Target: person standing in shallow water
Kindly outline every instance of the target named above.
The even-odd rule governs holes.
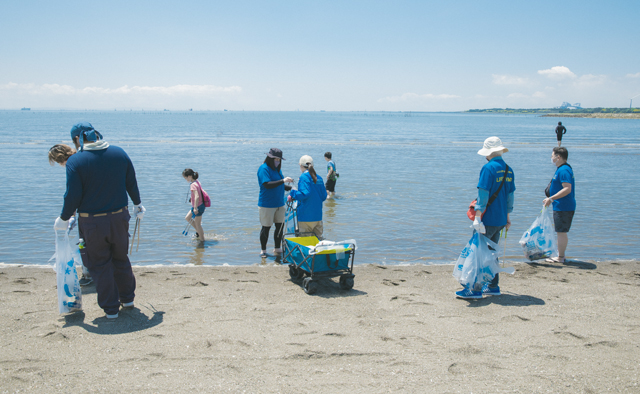
[[[562,124],[562,122],[558,122],[558,126],[556,127],[555,132],[557,136],[557,140],[558,146],[559,148],[561,146],[561,142],[564,134],[566,134],[566,129]]]
[[[327,191],[321,177],[315,172],[313,159],[309,155],[304,155],[299,159],[300,169],[302,173],[299,179],[298,186],[298,190],[292,190],[287,201],[298,200],[298,206],[297,210],[299,230],[302,233],[314,233],[318,239],[322,239],[323,231],[322,213],[323,203],[327,198]]]
[[[205,235],[201,224],[202,220],[202,216],[205,210],[205,205],[202,191],[202,187],[198,179],[198,173],[188,167],[182,173],[183,178],[190,183],[189,200],[192,206],[191,210],[186,215],[185,220],[190,223],[192,223],[192,225],[196,231],[196,240],[203,243],[205,242]]]
[[[261,257],[267,257],[267,253],[266,248],[271,226],[275,223],[274,240],[275,244],[273,252],[276,254],[282,253],[281,244],[285,214],[285,190],[291,189],[290,185],[285,187],[284,183],[292,183],[293,179],[289,177],[284,177],[281,170],[281,164],[284,159],[281,150],[277,148],[271,148],[263,163],[258,169],[257,176],[260,189],[258,202],[261,227],[260,236],[261,249],[260,254]]]
[[[568,232],[570,230],[576,207],[575,192],[575,183],[574,174],[571,166],[567,163],[568,157],[568,152],[566,148],[560,147],[553,148],[551,159],[552,163],[557,167],[556,171],[549,186],[549,196],[542,201],[545,207],[553,204],[553,208],[554,226],[557,234],[558,248],[559,255],[557,259],[552,258],[547,260],[548,262],[565,263],[565,254],[568,243]]]
[[[511,225],[510,214],[513,210],[515,186],[513,170],[503,161],[502,154],[508,152],[498,137],[489,137],[484,142],[483,148],[477,154],[484,156],[488,162],[481,169],[478,185],[478,196],[475,208],[475,219],[473,223],[474,232],[479,232],[497,244],[500,238],[500,233],[503,228],[509,229]],[[485,295],[490,296],[496,296],[501,295],[499,284],[499,274],[496,274],[491,283],[484,286],[481,291],[473,291],[467,288],[455,293],[458,298],[469,299],[481,298]],[[489,199],[496,193],[496,198],[489,205]],[[502,183],[504,177],[504,185]]]

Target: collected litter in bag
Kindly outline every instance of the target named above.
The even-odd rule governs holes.
[[[285,217],[284,234],[296,234],[297,230],[297,199],[286,203]]]
[[[531,261],[550,257],[554,254],[557,254],[557,235],[554,226],[552,207],[544,207],[529,229],[525,232],[519,242],[523,249],[525,257]]]
[[[485,235],[475,232],[461,253],[454,267],[453,276],[457,278],[461,285],[475,291],[481,291],[484,284],[490,283],[497,273],[503,272],[505,273],[514,274],[515,270],[513,267],[501,268],[498,262],[498,245],[490,240]]]
[[[82,296],[77,273],[75,266],[74,261],[78,256],[74,254],[68,233],[65,231],[63,237],[58,236],[58,232],[56,232],[56,261],[55,266],[56,270],[59,313],[67,313],[76,310],[82,310]]]

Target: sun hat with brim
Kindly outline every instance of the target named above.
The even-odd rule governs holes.
[[[498,137],[488,137],[484,142],[483,148],[478,151],[477,154],[484,156],[488,156],[495,152],[508,152],[508,149],[504,147],[501,141]]]
[[[313,166],[314,164],[312,157],[308,155],[305,155],[300,158],[299,163],[302,166],[306,168],[308,168],[309,165]]]
[[[70,133],[73,141],[76,137],[83,137],[78,139],[82,150],[84,143],[84,139],[90,142],[95,142],[99,139],[103,138],[101,134],[96,130],[93,127],[90,123],[86,122],[82,122],[74,125]]]
[[[267,154],[267,156],[271,158],[285,160],[287,160],[282,157],[282,152],[280,149],[276,148],[271,148]]]

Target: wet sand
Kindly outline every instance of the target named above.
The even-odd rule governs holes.
[[[55,275],[51,268],[0,267],[0,392],[249,392],[315,393],[324,392],[494,393],[499,392],[556,393],[640,392],[640,261],[624,262],[572,262],[565,264],[516,264],[516,275],[500,275],[503,295],[470,302],[453,298],[459,286],[451,274],[452,266],[355,266],[355,288],[350,291],[341,290],[336,280],[322,280],[316,295],[306,295],[299,284],[291,281],[286,266],[134,268],[138,283],[135,309],[120,312],[120,318],[109,322],[97,305],[94,286],[84,288],[84,312],[59,316],[57,310]]]

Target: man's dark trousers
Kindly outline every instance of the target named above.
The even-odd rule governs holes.
[[[80,213],[78,223],[80,232],[84,235],[85,248],[81,250],[83,262],[88,269],[96,285],[98,305],[104,310],[106,314],[112,315],[118,313],[121,303],[133,302],[135,295],[136,281],[132,271],[131,264],[127,254],[129,243],[129,225],[130,215],[126,206],[120,212],[95,215],[88,215]]]

